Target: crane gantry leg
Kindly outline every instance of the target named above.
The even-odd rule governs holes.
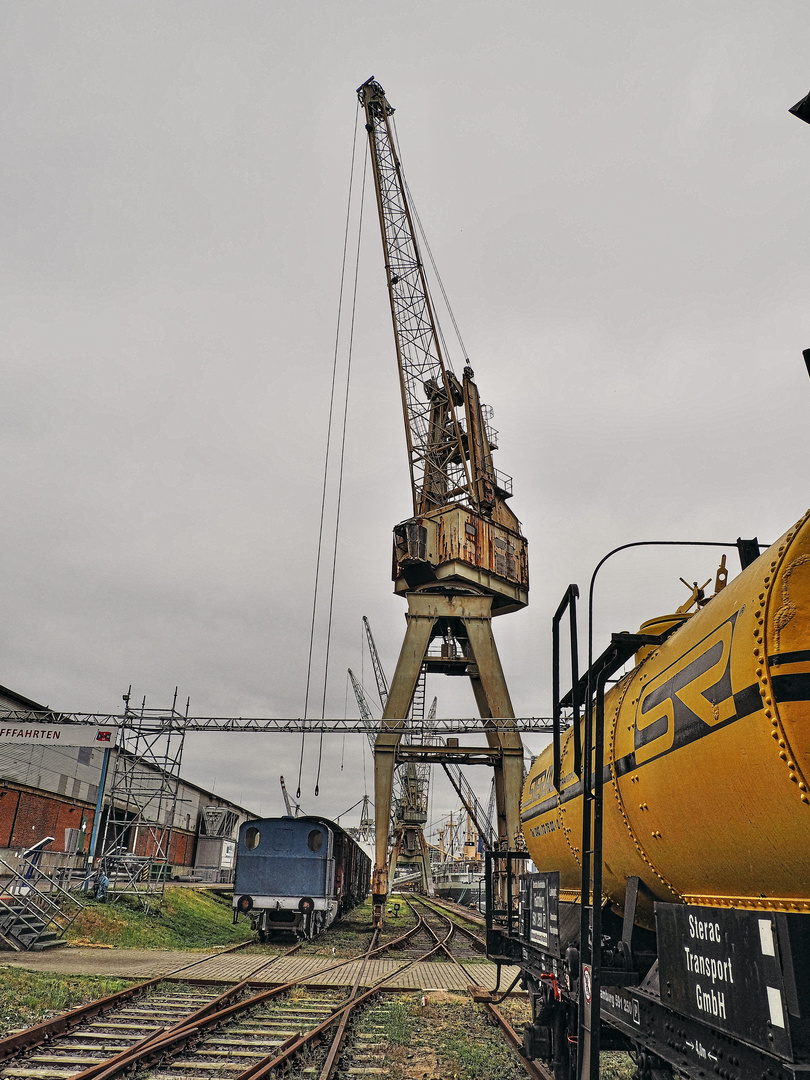
[[[523,746],[518,732],[504,730],[498,722],[515,717],[492,631],[492,597],[488,595],[425,593],[409,592],[406,632],[375,745],[375,865],[373,891],[375,925],[381,925],[389,886],[387,852],[394,772],[400,743],[406,732],[406,718],[421,670],[427,662],[432,670],[442,670],[442,665],[467,674],[470,679],[489,747],[498,752],[494,757],[499,843],[508,848],[519,827],[519,805],[523,774]],[[464,654],[460,656],[428,657],[429,644],[449,626],[454,627],[454,635],[465,642]],[[431,752],[431,761],[458,760],[466,754],[474,757],[478,748],[453,747],[446,754]]]

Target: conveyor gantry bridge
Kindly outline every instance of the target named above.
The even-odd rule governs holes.
[[[313,719],[291,718],[210,717],[184,717],[168,713],[164,716],[152,716],[147,723],[158,730],[172,729],[187,732],[215,731],[261,733],[367,734],[378,730],[379,720],[375,726],[361,719],[329,718]],[[133,726],[132,717],[119,713],[96,713],[0,709],[0,724],[11,725],[42,724],[77,724],[114,728],[127,728]],[[543,734],[552,732],[552,719],[536,717],[510,718],[491,722],[503,733],[532,733]],[[433,721],[436,735],[481,734],[487,731],[480,718],[438,718]],[[430,753],[431,747],[410,746],[410,749]],[[138,719],[138,727],[144,727],[144,719]],[[447,745],[440,747],[446,759]],[[489,748],[481,747],[482,754]]]

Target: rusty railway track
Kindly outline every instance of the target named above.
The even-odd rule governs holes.
[[[429,901],[419,897],[418,904],[431,911],[443,921],[451,924],[453,928],[448,941],[460,934],[465,939],[464,954],[468,957],[486,955],[486,942],[484,938],[458,920],[458,914],[455,910],[445,911],[442,904],[437,904],[433,898]],[[457,918],[451,918],[454,914]],[[458,952],[462,950],[457,947]]]
[[[479,999],[489,1017],[498,1027],[509,1045],[515,1050],[528,1076],[535,1080],[554,1080],[553,1074],[547,1071],[541,1064],[525,1059],[520,1052],[522,1041],[508,1019],[497,1007],[496,1001]],[[460,930],[472,940],[475,953],[479,954],[486,951],[486,943],[475,934],[456,923],[447,915],[432,908],[430,903],[420,898],[417,904],[432,911],[451,926],[442,946],[450,959],[462,969],[470,982],[468,989],[473,997],[477,996],[474,992],[474,981],[471,974],[449,949],[449,944],[456,930]]]
[[[429,903],[443,909],[473,925],[484,927],[486,921],[484,916],[475,908],[464,906],[445,898],[435,896],[430,898]]]
[[[0,1078],[10,1080],[110,1080],[136,1068],[148,1080],[209,1080],[213,1073],[222,1080],[259,1080],[289,1066],[294,1058],[304,1056],[310,1074],[331,1080],[347,1051],[354,1061],[368,1061],[374,1047],[350,1036],[350,1021],[362,1010],[374,1007],[374,1000],[390,981],[415,964],[445,957],[460,968],[468,985],[475,982],[454,953],[451,941],[459,927],[447,916],[419,902],[411,905],[417,922],[402,934],[380,945],[376,930],[364,952],[319,969],[319,975],[361,962],[350,987],[338,977],[334,986],[306,986],[308,975],[254,993],[250,981],[301,947],[296,946],[276,958],[261,957],[245,978],[217,993],[215,988],[192,985],[195,962],[158,979],[153,979],[0,1041]],[[398,953],[407,962],[360,992],[367,963],[384,953]]]
[[[483,1002],[483,1009],[498,1026],[510,1046],[520,1055],[523,1066],[528,1075],[535,1080],[555,1080],[552,1072],[544,1068],[540,1063],[523,1058],[519,1053],[523,1042],[507,1018],[497,1007],[493,1002]]]

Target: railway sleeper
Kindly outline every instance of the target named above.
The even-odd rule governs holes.
[[[252,1015],[209,1033],[200,1039],[193,1050],[164,1064],[157,1070],[149,1070],[149,1080],[206,1080],[214,1073],[225,1080],[243,1073],[250,1065],[274,1054],[286,1041],[310,1030],[327,1019],[345,999],[345,994],[333,991],[310,991],[308,999],[294,1000],[287,998],[275,999],[256,1008]]]
[[[64,1066],[73,1065],[85,1068],[106,1060],[106,1056],[86,1057],[53,1054],[49,1055],[38,1055],[29,1059],[27,1064],[47,1067],[50,1066]],[[71,1073],[72,1074],[79,1070],[74,1069]]]

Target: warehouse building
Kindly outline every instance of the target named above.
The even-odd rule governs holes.
[[[119,764],[135,775],[134,787],[159,791],[168,778],[159,768],[115,746],[115,734],[75,726],[67,736],[94,741],[92,745],[71,745],[65,742],[65,728],[34,726],[20,732],[20,724],[0,720],[0,860],[15,856],[47,837],[54,837],[43,856],[43,863],[81,869],[109,847],[109,821],[118,821],[116,837],[120,847],[143,858],[155,855],[156,836],[167,855],[171,877],[211,881],[230,881],[237,832],[241,823],[257,815],[184,779],[175,777],[176,797],[169,802],[156,800],[154,809],[133,806],[111,782]],[[42,711],[46,707],[0,685],[0,709]],[[130,819],[133,824],[122,832],[120,822]],[[126,762],[115,760],[127,754]]]

